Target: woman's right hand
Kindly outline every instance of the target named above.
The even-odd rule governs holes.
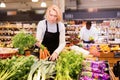
[[[58,56],[58,53],[54,52],[49,58],[50,61],[54,61],[57,60]]]
[[[34,44],[38,47],[40,47],[40,44],[42,44],[38,41]]]

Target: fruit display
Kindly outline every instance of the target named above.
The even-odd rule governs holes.
[[[100,56],[100,51],[99,53],[98,49],[96,45],[92,45],[89,49],[90,54],[91,54],[95,56]]]
[[[113,45],[115,46],[111,46],[111,51],[113,51],[120,50],[120,49],[119,45]]]
[[[89,45],[84,45],[84,48],[90,51],[90,53],[94,53],[99,52],[108,53],[112,51],[120,51],[120,45],[118,44],[87,44]]]
[[[100,51],[102,51],[104,53],[109,53],[111,50],[108,44],[100,44],[99,47],[100,47]]]

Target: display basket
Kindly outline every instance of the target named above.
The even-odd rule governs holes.
[[[0,48],[0,59],[4,59],[12,57],[14,54],[15,56],[18,51],[18,49],[10,48]]]

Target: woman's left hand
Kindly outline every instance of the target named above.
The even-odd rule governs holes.
[[[58,58],[58,54],[55,52],[50,56],[49,60],[54,61]]]

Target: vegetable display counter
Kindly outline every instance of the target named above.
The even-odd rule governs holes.
[[[88,45],[84,45],[85,49],[87,49],[90,53],[91,54],[97,57],[98,57],[99,61],[100,60],[108,61],[110,65],[110,67],[114,67],[112,66],[118,61],[120,61],[120,45],[116,45],[104,44],[86,44]],[[117,55],[116,56],[116,54],[117,54]]]
[[[104,60],[109,62],[111,68],[112,67],[113,67],[116,62],[119,61],[120,61],[120,58],[118,57],[119,58],[115,57],[114,58],[114,53],[112,52],[108,53],[104,53],[100,52],[100,56],[97,58],[100,60]]]

